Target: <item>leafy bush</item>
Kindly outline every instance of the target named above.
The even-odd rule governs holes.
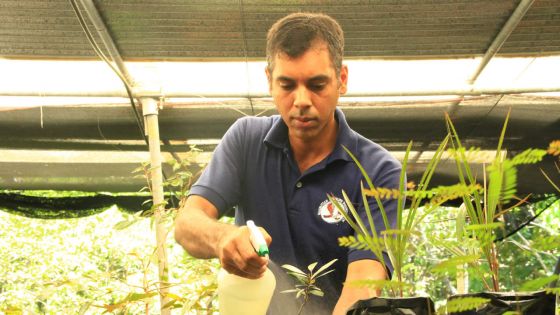
[[[532,223],[498,244],[503,257],[501,266],[502,270],[500,282],[502,291],[518,290],[522,284],[528,281],[552,274],[554,266],[560,252],[559,242],[560,238],[560,230],[551,227],[560,226],[560,200],[550,206],[536,219]],[[404,268],[404,276],[407,282],[415,284],[415,291],[421,295],[430,295],[437,304],[441,303],[449,296],[457,293],[455,274],[450,272],[434,272],[434,267],[449,258],[449,253],[438,244],[433,244],[432,239],[449,240],[454,238],[457,208],[449,207],[442,207],[435,211],[420,228],[413,242],[412,253]],[[469,286],[471,292],[478,292],[484,290],[484,285],[480,273],[489,273],[488,268],[478,270],[469,270]],[[460,246],[466,249],[469,245],[465,240]],[[540,212],[539,208],[534,212]],[[542,204],[537,203],[537,207]]]
[[[113,227],[117,222],[132,220],[133,216],[112,208],[98,215],[78,219],[50,220],[32,219],[13,215],[0,211],[0,288],[0,314],[76,314],[81,312],[85,314],[100,314],[107,310],[114,310],[114,314],[136,314],[159,313],[158,298],[155,289],[157,278],[157,266],[153,255],[155,244],[150,219],[145,218],[122,230],[118,230]],[[171,238],[168,242],[171,290],[176,315],[214,309],[215,277],[219,263],[215,260],[196,260],[190,257]]]

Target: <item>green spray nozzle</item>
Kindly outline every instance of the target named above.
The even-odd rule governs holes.
[[[260,230],[255,224],[253,220],[248,220],[246,224],[251,234],[251,242],[254,248],[258,255],[262,257],[267,256],[268,256],[269,252],[269,250],[266,242],[263,235]]]

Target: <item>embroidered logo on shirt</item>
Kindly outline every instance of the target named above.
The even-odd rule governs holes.
[[[318,214],[322,219],[324,221],[332,224],[337,223],[345,219],[339,211],[336,205],[328,199],[321,203],[318,209]],[[338,204],[342,206],[348,214],[348,209],[345,203],[342,199],[336,197],[332,197],[338,202]]]

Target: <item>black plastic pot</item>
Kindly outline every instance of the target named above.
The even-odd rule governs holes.
[[[449,297],[447,301],[468,297],[475,297],[489,299],[490,301],[483,306],[475,310],[470,310],[458,312],[450,312],[449,315],[500,315],[510,311],[516,311],[524,315],[555,315],[556,297],[554,294],[548,294],[544,291],[534,291],[536,292],[516,293],[482,292],[480,293],[456,295]]]
[[[383,297],[377,297],[369,299],[357,301],[347,312],[347,315],[435,315],[434,302],[428,297],[391,298]]]

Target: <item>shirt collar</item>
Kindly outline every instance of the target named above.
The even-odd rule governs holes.
[[[337,141],[333,152],[329,155],[328,162],[340,159],[347,161],[353,161],[341,146],[347,147],[352,152],[356,152],[358,139],[357,135],[349,126],[343,113],[340,109],[336,108],[335,113],[335,117],[338,122],[338,128]],[[288,128],[279,115],[275,115],[273,124],[271,128],[265,136],[264,142],[279,149],[287,150],[289,149]]]

